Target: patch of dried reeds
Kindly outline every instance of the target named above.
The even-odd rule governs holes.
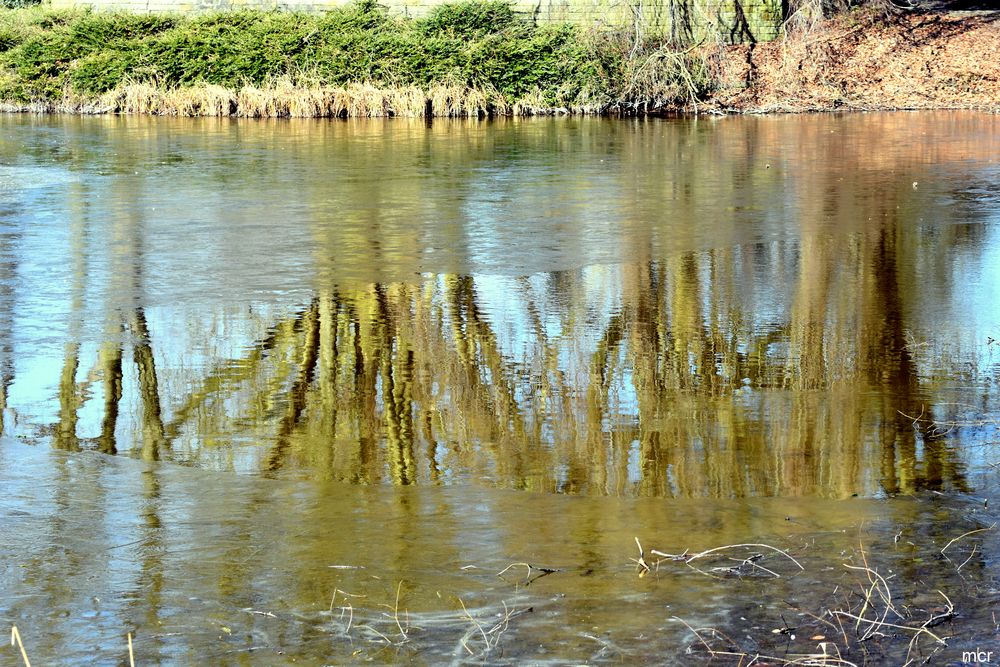
[[[489,89],[483,90],[472,88],[458,82],[443,82],[431,86],[428,92],[428,101],[430,112],[434,117],[467,118],[478,118],[494,115],[502,116],[511,114],[512,108],[498,91]],[[514,110],[514,115],[518,115]]]
[[[385,87],[362,82],[338,86],[329,86],[304,78],[284,76],[260,84],[246,83],[236,90],[217,85],[203,84],[181,87],[164,87],[153,82],[133,81],[100,95],[85,96],[67,91],[59,102],[18,103],[0,102],[0,110],[43,113],[56,112],[91,114],[119,113],[176,116],[232,116],[248,118],[366,118],[411,117],[483,118],[495,116],[522,116],[569,113],[600,113],[599,107],[553,108],[547,106],[540,91],[510,104],[497,90],[475,88],[452,82],[434,84],[425,89],[417,86]]]

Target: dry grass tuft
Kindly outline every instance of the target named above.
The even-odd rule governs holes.
[[[122,89],[115,90],[107,95],[109,105],[114,105],[115,110],[122,113],[137,114],[164,114],[164,92],[153,84],[144,82],[134,82],[125,85]]]
[[[458,84],[442,83],[431,87],[428,95],[432,114],[441,117],[459,117],[466,115],[464,103],[464,88]]]
[[[428,96],[421,88],[414,86],[408,86],[397,88],[387,89],[387,106],[390,116],[421,117],[426,114]]]
[[[467,118],[482,118],[494,116],[521,115],[516,105],[511,105],[499,91],[491,87],[473,88],[457,81],[452,80],[432,85],[427,94],[429,107],[432,115],[436,117]]]
[[[133,81],[100,95],[86,96],[66,91],[59,103],[43,102],[26,104],[0,103],[0,111],[41,112],[64,112],[90,114],[116,113],[179,116],[234,116],[246,118],[315,118],[319,117],[350,118],[423,117],[482,118],[499,115],[529,115],[552,112],[544,108],[541,93],[511,106],[497,90],[481,90],[454,83],[435,84],[426,90],[417,86],[382,87],[368,82],[351,83],[343,87],[327,86],[307,76],[281,76],[261,84],[244,83],[238,90],[202,83],[191,86],[166,88],[149,81]]]
[[[517,100],[511,107],[511,113],[515,116],[530,116],[569,113],[569,109],[551,109],[545,102],[542,92],[538,88]]]
[[[219,85],[201,84],[191,88],[178,90],[176,94],[178,103],[170,108],[171,115],[194,116],[226,116],[232,113],[236,104],[236,96],[228,89]]]

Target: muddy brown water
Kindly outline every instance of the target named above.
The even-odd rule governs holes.
[[[563,118],[486,122],[256,121],[0,115],[0,624],[17,626],[33,664],[127,664],[130,632],[137,664],[671,664],[742,660],[761,653],[773,663],[823,651],[855,664],[960,663],[977,650],[1000,652],[996,615],[1000,440],[1000,116],[951,112],[633,121]],[[884,576],[891,603],[861,604],[871,585],[866,566]],[[756,544],[684,562],[703,550],[742,543]],[[20,650],[4,646],[1,664],[20,664]],[[653,568],[639,577],[637,538]]]

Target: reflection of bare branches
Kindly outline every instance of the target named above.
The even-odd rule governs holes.
[[[283,328],[277,324],[257,343],[250,349],[244,358],[236,360],[227,360],[221,363],[201,381],[200,387],[189,394],[185,403],[173,411],[173,420],[165,426],[165,433],[172,438],[178,435],[182,426],[209,400],[215,398],[224,390],[232,390],[252,377],[261,362],[275,347],[279,340]]]
[[[923,405],[921,411],[918,415],[913,416],[897,409],[897,413],[908,420],[915,425],[924,425],[930,427],[930,434],[934,436],[940,436],[945,435],[956,429],[966,427],[979,427],[1000,424],[1000,419],[994,418],[987,418],[963,420],[945,420],[928,417],[924,417]]]
[[[476,371],[475,376],[477,380],[487,379],[490,387],[499,396],[493,405],[506,426],[511,429],[514,435],[522,435],[524,431],[524,423],[518,402],[515,398],[510,375],[510,367],[505,361],[499,349],[496,336],[490,325],[482,315],[477,303],[473,279],[467,276],[453,283],[458,294],[457,299],[461,306],[460,312],[464,315],[463,328],[465,332],[466,344],[472,343],[481,356],[479,364],[471,365],[472,358],[468,356],[469,368]]]
[[[158,460],[160,446],[166,444],[164,425],[162,419],[157,373],[150,335],[144,310],[140,306],[132,314],[132,328],[135,340],[134,344],[133,359],[138,371],[138,378],[143,414],[143,441],[142,448],[143,458],[150,460]]]
[[[754,401],[754,388],[785,383],[784,355],[771,356],[770,347],[789,339],[789,326],[727,332],[715,324],[734,321],[740,311],[706,312],[701,258],[692,255],[630,271],[621,294],[629,298],[612,313],[594,347],[574,366],[591,379],[584,394],[567,373],[567,342],[578,338],[588,321],[564,316],[560,338],[550,339],[526,281],[522,280],[527,326],[534,342],[522,359],[507,358],[488,315],[481,310],[473,278],[451,275],[417,289],[400,283],[322,293],[310,307],[277,323],[246,356],[216,368],[178,410],[166,431],[176,430],[195,413],[228,400],[230,424],[266,426],[275,406],[283,407],[274,422],[276,442],[266,465],[272,469],[283,466],[293,430],[304,458],[334,469],[342,479],[367,482],[387,473],[399,484],[417,481],[419,456],[426,456],[431,475],[440,475],[447,442],[468,467],[485,455],[507,481],[520,479],[528,461],[537,470],[550,470],[558,461],[566,464],[565,490],[596,484],[603,488],[627,475],[627,452],[615,443],[637,440],[644,493],[703,494],[710,480],[704,467],[739,466],[727,453],[738,450],[755,457],[783,459],[782,448],[813,452],[830,438],[816,435],[833,423],[847,443],[865,437],[862,417],[836,421],[832,413],[821,420],[817,395],[796,393],[794,419],[780,429],[770,422],[762,432],[747,427],[742,396]],[[740,495],[795,484],[830,484],[832,480],[813,480],[806,471],[788,470],[788,480],[771,476],[749,479],[735,470],[727,487]],[[612,401],[627,385],[634,396],[637,422],[624,419]],[[680,406],[729,394],[742,398],[689,412]],[[879,408],[855,401],[841,405],[848,413]],[[818,455],[840,457],[845,479],[859,469],[843,463],[843,454],[830,451]],[[925,468],[936,476],[955,467],[945,462]],[[948,449],[926,449],[928,457],[948,457]],[[677,488],[668,489],[665,470],[672,469]],[[715,272],[717,261],[708,256],[709,267]],[[415,449],[418,437],[427,447]]]
[[[268,459],[267,470],[274,471],[283,466],[285,454],[292,432],[298,424],[306,404],[307,391],[312,382],[319,354],[319,302],[315,299],[301,318],[304,335],[301,352],[301,358],[296,379],[289,390],[285,402],[285,412],[280,422],[275,444]]]
[[[99,364],[101,371],[104,401],[104,409],[99,440],[99,451],[110,454],[116,453],[115,433],[119,411],[119,405],[122,395],[122,349],[120,343],[113,340],[104,344],[99,353]]]
[[[76,434],[78,418],[78,412],[81,402],[79,398],[76,380],[76,375],[79,364],[79,343],[67,343],[65,351],[63,365],[59,383],[59,420],[55,430],[54,445],[60,449],[75,450],[79,447]]]
[[[247,433],[273,443],[262,465],[273,471],[295,461],[337,478],[362,483],[388,478],[402,485],[450,474],[481,474],[515,486],[542,485],[567,491],[623,492],[628,484],[641,494],[854,493],[870,474],[860,459],[873,436],[883,445],[881,484],[889,492],[948,483],[961,487],[961,467],[944,443],[918,446],[933,430],[915,434],[903,417],[885,419],[893,408],[879,392],[852,392],[852,382],[881,382],[877,367],[890,369],[885,383],[909,392],[913,376],[900,309],[889,296],[846,302],[847,308],[885,314],[889,327],[859,322],[860,340],[844,346],[828,326],[833,322],[829,294],[841,285],[825,240],[780,250],[796,253],[800,273],[789,321],[755,322],[741,303],[739,260],[733,249],[686,254],[594,274],[612,305],[607,314],[580,316],[581,304],[562,299],[587,294],[592,285],[575,289],[568,273],[553,304],[538,301],[533,279],[513,279],[521,311],[494,318],[492,298],[471,276],[445,275],[418,284],[393,283],[322,289],[310,305],[277,321],[242,356],[219,363],[197,382],[164,425],[148,326],[140,310],[130,320],[139,375],[144,457],[187,430],[218,436]],[[890,266],[896,243],[880,232],[858,242],[864,252],[879,254],[878,262]],[[73,429],[72,408],[81,388],[62,382],[63,429]],[[823,386],[839,392],[836,400],[810,390]],[[517,330],[513,349],[505,333],[511,325]],[[70,357],[65,373],[76,374]]]
[[[5,341],[0,343],[0,435],[3,435],[5,424],[5,413],[8,406],[8,397],[9,389],[14,379],[13,353],[11,340],[12,336],[6,321],[10,318],[0,312],[0,340]],[[0,303],[0,308],[4,308],[5,304]]]

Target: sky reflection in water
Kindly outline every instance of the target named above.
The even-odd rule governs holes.
[[[676,552],[756,538],[791,544],[828,565],[860,520],[870,521],[865,537],[899,553],[900,525],[913,545],[932,544],[947,529],[981,526],[962,501],[869,500],[930,490],[995,497],[996,403],[1000,366],[1000,119],[968,112],[643,121],[556,119],[486,122],[314,122],[0,116],[0,481],[4,485],[1,617],[29,629],[39,656],[114,655],[124,630],[136,629],[148,664],[212,656],[222,664],[254,664],[252,646],[307,664],[353,659],[359,646],[375,661],[462,659],[460,596],[487,620],[508,604],[535,609],[503,660],[645,660],[676,650],[686,636],[663,609],[708,622],[733,623],[732,599],[777,599],[810,589],[801,578],[770,591],[689,577],[638,581],[628,562],[637,535]],[[373,651],[367,631],[344,632],[344,600],[373,632],[394,633],[384,614],[403,580],[402,603],[426,625],[421,643]],[[504,565],[521,560],[561,569],[530,587],[494,576]],[[991,562],[976,558],[965,572],[988,581]],[[912,578],[946,576],[911,559]]]
[[[5,398],[10,432],[52,439],[63,448],[92,448],[219,469],[396,484],[469,482],[548,491],[625,495],[875,495],[923,488],[966,488],[964,470],[976,454],[955,439],[989,440],[988,429],[964,428],[939,438],[932,424],[912,420],[975,421],[991,415],[1000,350],[1000,260],[996,121],[989,116],[951,113],[633,122],[560,120],[484,123],[333,123],[6,118],[2,268]]]

